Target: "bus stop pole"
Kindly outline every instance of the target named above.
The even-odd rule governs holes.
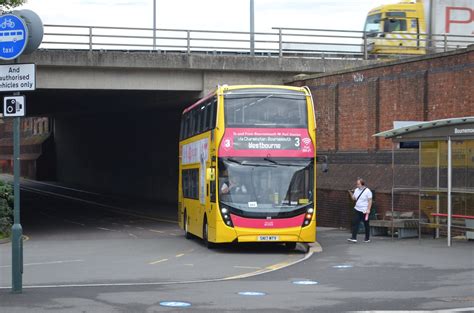
[[[447,213],[448,217],[447,224],[447,233],[448,247],[452,246],[451,245],[451,226],[452,204],[451,196],[452,188],[452,142],[451,137],[448,137],[448,193],[447,195],[448,199],[447,206],[448,204]]]
[[[21,293],[22,291],[23,256],[22,233],[22,227],[20,223],[20,180],[19,182],[20,174],[20,117],[14,117],[13,122],[13,134],[14,140],[13,144],[14,148],[13,154],[14,168],[14,223],[12,229],[12,293]]]

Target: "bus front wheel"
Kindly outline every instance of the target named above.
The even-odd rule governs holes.
[[[204,217],[203,228],[203,239],[205,246],[209,249],[211,249],[215,248],[215,244],[211,242],[209,242],[208,237],[208,229],[209,229],[206,216]]]
[[[286,249],[291,250],[295,250],[296,248],[297,243],[295,242],[286,242],[285,245]]]

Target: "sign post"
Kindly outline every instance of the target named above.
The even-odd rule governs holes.
[[[13,134],[14,190],[14,223],[12,229],[12,293],[22,293],[22,287],[23,259],[22,230],[20,222],[20,184],[19,180],[20,172],[20,118],[17,113],[17,108],[19,104],[15,99],[4,99],[4,117],[15,116],[13,122]],[[0,32],[2,36],[0,43],[0,58],[4,60],[14,60],[22,54],[26,47],[28,40],[28,29],[24,21],[16,15],[10,14],[0,15]],[[7,77],[13,77],[14,81],[23,79],[18,74],[19,69],[14,69],[10,68]],[[17,91],[22,89],[14,83],[6,83],[5,86],[0,86],[1,90],[10,89]]]
[[[14,223],[12,229],[12,293],[22,293],[23,253],[22,227],[20,221],[20,118],[25,115],[25,96],[20,96],[19,91],[30,91],[35,90],[36,86],[35,75],[35,64],[18,64],[17,58],[24,53],[30,53],[36,50],[42,42],[43,34],[43,25],[39,16],[34,12],[30,10],[22,10],[0,15],[0,60],[14,60],[14,64],[4,65],[0,65],[0,92],[13,92],[13,96],[4,97],[4,107],[3,109],[4,117],[13,117],[13,160],[14,164],[13,168],[14,174]]]
[[[23,256],[22,227],[20,223],[20,183],[19,179],[20,173],[20,117],[14,117],[13,123],[14,143],[14,150],[13,154],[14,162],[14,223],[12,229],[12,293],[22,293]]]

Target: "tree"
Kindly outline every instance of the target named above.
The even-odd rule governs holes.
[[[28,1],[26,0],[0,0],[0,12],[4,10],[6,10],[17,7],[26,3]]]

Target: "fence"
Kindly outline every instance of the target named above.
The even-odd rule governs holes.
[[[250,54],[260,56],[270,56],[283,57],[300,56],[320,58],[357,59],[366,59],[380,56],[370,49],[376,41],[379,47],[393,48],[395,44],[401,55],[408,54],[413,47],[402,47],[404,42],[411,42],[415,40],[423,53],[446,51],[465,47],[470,44],[474,44],[474,36],[440,35],[433,35],[429,38],[425,35],[405,33],[401,36],[387,33],[367,33],[362,31],[292,28],[273,28],[273,32],[254,32],[254,50],[251,51],[250,32],[201,30],[173,29],[134,28],[93,26],[45,25],[45,33],[41,48],[48,49],[116,50],[132,50],[187,53],[226,54]]]

